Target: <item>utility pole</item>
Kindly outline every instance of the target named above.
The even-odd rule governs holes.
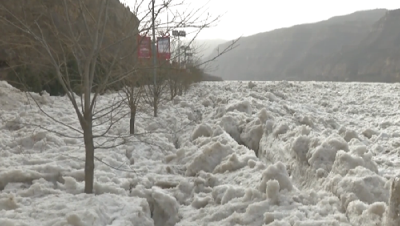
[[[180,37],[186,37],[186,32],[183,30],[173,30],[172,32],[173,36],[178,37],[178,63],[179,67],[181,67],[180,62],[181,64],[180,46]]]
[[[157,104],[158,98],[158,90],[156,89],[157,85],[157,63],[156,48],[155,41],[156,43],[155,34],[155,0],[152,0],[152,32],[153,40],[152,44],[153,66],[153,77],[154,81],[153,92],[154,97],[153,101],[154,101],[153,105],[154,109],[154,117],[157,117],[157,108],[158,102]]]
[[[188,57],[192,57],[191,47],[189,46],[183,46],[181,47],[184,51],[184,68],[187,68],[188,62]]]
[[[181,56],[180,53],[181,55],[180,50],[180,37],[178,34],[178,64],[180,68],[181,66]]]

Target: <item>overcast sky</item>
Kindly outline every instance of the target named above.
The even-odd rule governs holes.
[[[292,26],[298,24],[315,22],[327,19],[334,16],[349,14],[356,11],[380,8],[391,9],[395,9],[400,8],[400,0],[306,0],[184,0],[185,4],[189,4],[191,8],[201,7],[207,3],[206,8],[209,13],[214,16],[222,15],[221,20],[217,23],[215,27],[203,30],[198,37],[200,39],[234,39],[242,35],[246,36],[279,28]],[[124,0],[128,2],[135,0]],[[163,2],[160,0],[156,0],[156,2]],[[183,0],[175,0],[179,2]]]

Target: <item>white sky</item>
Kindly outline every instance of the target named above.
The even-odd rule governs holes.
[[[356,11],[380,8],[393,9],[400,8],[400,0],[331,0],[329,1],[317,0],[225,0],[176,0],[176,2],[184,1],[186,4],[190,4],[190,8],[197,8],[206,5],[207,11],[213,16],[223,15],[220,21],[213,27],[202,31],[198,37],[200,39],[233,39],[242,35],[246,36],[279,28],[292,26],[298,24],[315,22],[327,19],[334,16],[349,14]],[[129,3],[135,0],[124,0]],[[163,2],[160,0],[156,0],[156,2]]]

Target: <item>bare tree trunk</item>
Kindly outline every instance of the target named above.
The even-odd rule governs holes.
[[[86,156],[85,157],[85,185],[84,192],[88,194],[93,193],[94,173],[94,152],[95,148],[94,147],[93,137],[92,124],[91,115],[90,113],[90,118],[86,117],[85,118],[85,125],[83,129],[84,131],[84,140]]]
[[[178,90],[178,95],[181,96],[182,96],[183,92],[183,86],[182,88],[183,84],[180,84]]]
[[[177,96],[178,92],[177,89],[178,91],[178,82],[176,81],[170,81],[170,88],[171,100],[172,100]]]
[[[131,110],[130,123],[130,133],[132,136],[135,132],[134,133],[135,125],[135,120],[136,110],[136,106],[131,106]]]
[[[153,96],[154,94],[154,103],[153,101],[154,109],[154,117],[157,117],[158,105],[158,95],[156,87],[157,85],[157,66],[156,47],[155,28],[155,0],[152,0],[152,32],[153,40],[152,44],[153,58],[153,67],[154,91]]]
[[[175,95],[174,94],[174,87],[172,83],[174,82],[170,81],[170,100],[173,100]]]
[[[153,106],[154,112],[154,117],[157,117],[158,115],[158,93],[156,92],[154,92]]]

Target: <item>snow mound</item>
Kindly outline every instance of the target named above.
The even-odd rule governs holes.
[[[225,145],[219,142],[215,142],[204,147],[199,155],[196,156],[192,161],[193,162],[188,163],[186,174],[188,176],[193,176],[197,174],[197,173],[201,171],[208,172],[213,172],[216,166],[218,166],[225,157],[233,153],[233,151],[231,147],[227,145]]]
[[[252,164],[248,162],[254,161],[253,162],[257,159],[253,156],[249,155],[244,155],[243,157],[239,158],[237,154],[235,153],[231,155],[228,158],[220,164],[214,169],[213,173],[218,173],[231,172],[242,168],[246,166],[246,165],[250,165]]]
[[[330,172],[336,157],[336,153],[340,150],[347,151],[349,151],[349,148],[347,142],[341,137],[337,135],[333,134],[332,135],[325,139],[320,146],[310,152],[311,156],[309,160],[310,165],[315,169],[321,169],[327,172]]]
[[[287,133],[289,129],[289,127],[286,123],[282,123],[272,124],[274,123],[272,121],[267,121],[267,123],[266,127],[269,131],[270,129],[268,125],[268,122],[271,122],[272,126],[273,125],[273,129],[272,133],[275,137],[279,137],[277,136]]]
[[[332,176],[331,180],[327,180],[326,185],[326,189],[330,191],[334,194],[341,199],[343,207],[346,209],[347,205],[352,201],[359,200],[366,203],[371,204],[375,202],[387,202],[389,195],[389,189],[387,185],[387,181],[382,177],[371,171],[361,166],[357,166],[356,168],[352,169],[344,176],[337,174]]]
[[[23,128],[23,123],[24,123],[22,119],[20,118],[22,117],[17,116],[16,117],[10,120],[9,120],[6,122],[4,127],[9,130],[11,131],[15,131],[20,129]]]
[[[262,123],[264,123],[268,120],[273,120],[274,118],[273,114],[270,112],[265,108],[263,108],[257,115],[259,119],[260,119]]]
[[[40,95],[36,93],[29,93],[30,97],[32,97],[36,103],[38,103],[42,105],[46,104],[50,104],[53,103],[53,99],[51,97],[50,99],[50,94],[49,94],[45,91],[43,91]]]
[[[179,211],[179,204],[176,199],[161,189],[154,187],[153,186],[152,193],[152,198],[153,198],[155,202],[154,203],[153,217],[155,224],[153,225],[158,226],[174,226],[179,219],[178,213]]]
[[[378,170],[376,165],[368,155],[359,156],[359,155],[348,153],[342,150],[341,150],[337,152],[334,163],[332,167],[332,171],[337,174],[339,174],[343,176],[347,174],[351,169],[354,169],[359,166],[365,167],[373,172],[378,173]]]
[[[21,105],[25,104],[27,99],[25,95],[17,89],[11,86],[11,85],[4,81],[0,81],[0,106],[2,106],[0,110],[0,114],[2,110],[4,112],[12,110],[17,109],[22,106]]]
[[[370,128],[367,129],[365,129],[362,133],[364,136],[370,139],[371,139],[373,135],[377,135],[380,133],[378,132],[377,131]]]
[[[353,139],[359,139],[359,137],[356,131],[349,129],[344,129],[344,131],[340,131],[340,130],[338,131],[342,133],[341,134],[346,141],[349,142]]]
[[[229,185],[221,185],[213,188],[212,195],[214,202],[218,204],[225,204],[229,202],[234,199],[243,197],[245,194],[245,192],[243,188],[233,186]]]
[[[256,155],[257,156],[258,156],[259,144],[263,134],[263,128],[260,119],[256,119],[247,124],[240,136],[241,139],[244,145],[250,149],[255,151]]]
[[[298,122],[298,123],[309,126],[309,127],[313,127],[314,125],[313,118],[309,116],[304,116],[298,113],[296,113],[295,112],[294,117]]]
[[[276,180],[279,184],[279,190],[285,190],[290,191],[293,189],[293,185],[290,179],[285,166],[282,162],[277,162],[276,164],[268,166],[266,170],[263,172],[261,181],[259,185],[259,190],[262,192],[266,192],[267,186],[267,182],[271,180]]]
[[[308,159],[307,155],[310,148],[310,141],[309,137],[305,136],[299,136],[293,141],[291,149],[294,154],[295,155],[298,162],[304,164],[308,164]]]
[[[194,130],[191,136],[191,140],[195,140],[200,137],[208,137],[212,136],[213,132],[211,127],[209,125],[205,124],[199,124]]]
[[[212,198],[207,196],[203,196],[200,194],[198,195],[196,195],[196,196],[192,203],[191,204],[192,207],[198,209],[204,208],[205,207],[210,203],[212,202]]]
[[[12,194],[6,195],[5,194],[0,196],[0,211],[3,210],[14,210],[18,208],[19,206],[16,201],[14,196]]]
[[[280,188],[279,182],[276,180],[268,180],[266,184],[266,191],[267,197],[275,203],[277,202]]]
[[[235,141],[239,143],[241,142],[240,133],[241,135],[241,130],[239,125],[239,121],[240,122],[238,118],[233,116],[234,115],[226,115],[222,117],[220,122],[219,124]]]
[[[10,211],[2,212],[0,219],[0,225],[53,225],[57,226],[66,225],[80,225],[78,226],[95,225],[103,226],[110,225],[138,225],[149,226],[154,225],[150,215],[150,209],[146,200],[141,198],[129,197],[125,197],[109,194],[105,194],[97,196],[81,194],[79,195],[58,194],[45,196],[39,199],[28,199],[18,198],[14,201],[20,202],[17,211]],[[11,203],[13,198],[9,197],[8,203]],[[35,210],[32,212],[32,206],[35,206]],[[53,201],[58,199],[58,203]]]
[[[228,105],[226,108],[226,112],[236,111],[246,113],[250,115],[252,114],[252,106],[250,101],[246,100],[244,101]]]
[[[255,83],[251,81],[249,82],[248,83],[248,88],[252,89],[252,88],[256,87],[256,83]]]
[[[385,220],[386,204],[382,202],[376,202],[370,205],[358,200],[351,202],[348,206],[346,213],[350,219],[350,223],[354,225],[381,225],[383,226],[382,222],[385,222]]]

